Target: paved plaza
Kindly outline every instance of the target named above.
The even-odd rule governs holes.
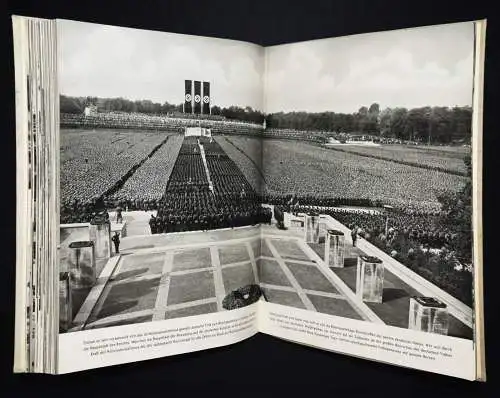
[[[149,214],[126,216],[132,227],[127,226],[127,237],[123,238],[119,254],[111,258],[104,268],[98,282],[77,310],[73,330],[89,329],[176,318],[223,311],[222,300],[231,291],[249,284],[260,284],[266,300],[273,303],[354,319],[408,328],[409,296],[421,294],[390,271],[385,270],[383,304],[365,303],[355,295],[355,282],[357,255],[366,254],[346,240],[344,268],[329,268],[323,263],[325,226],[321,223],[320,244],[305,244],[301,227],[291,227],[287,230],[280,230],[274,225],[263,226],[260,235],[258,227],[246,227],[212,231],[154,235],[130,234],[131,231],[144,232],[143,225],[134,226],[133,219],[143,221]],[[449,335],[472,339],[472,329],[454,317],[450,315]]]

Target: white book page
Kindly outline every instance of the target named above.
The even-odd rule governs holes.
[[[482,297],[480,285],[482,261],[480,257],[480,208],[462,218],[459,226],[452,215],[465,203],[480,203],[480,176],[481,130],[478,122],[482,111],[478,95],[482,90],[482,53],[474,47],[485,39],[480,23],[466,22],[281,45],[266,48],[265,97],[267,139],[263,141],[263,166],[268,204],[274,208],[273,226],[264,229],[261,263],[259,276],[267,301],[260,304],[259,331],[304,344],[384,362],[475,380],[477,347],[483,340],[477,330],[482,309],[475,306]],[[450,120],[459,113],[465,117],[460,124]],[[475,168],[471,175],[466,167],[471,158]],[[472,180],[474,194],[466,194]],[[453,48],[444,54],[442,48]],[[462,197],[460,201],[445,198]]]
[[[63,373],[190,352],[235,343],[257,333],[256,304],[244,290],[258,283],[255,248],[260,245],[260,228],[248,221],[241,225],[231,217],[247,217],[246,210],[253,208],[249,200],[260,188],[260,141],[257,134],[250,151],[242,151],[238,129],[260,130],[260,125],[229,118],[232,106],[248,114],[262,110],[263,49],[253,44],[235,41],[58,20],[61,109],[60,195],[61,207],[60,242],[61,302],[58,370]],[[96,206],[88,213],[86,207],[95,196],[104,203],[110,223],[104,222]],[[243,290],[241,302],[235,298],[235,290]],[[223,117],[219,114],[223,108],[230,111]]]

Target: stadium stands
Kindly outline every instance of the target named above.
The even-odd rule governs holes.
[[[165,130],[182,134],[186,127],[194,126],[198,126],[212,129],[212,133],[225,134],[261,135],[263,127],[259,124],[217,118],[206,115],[202,118],[184,114],[179,114],[183,117],[174,117],[166,115],[156,115],[136,113],[114,112],[104,112],[86,116],[83,114],[70,114],[62,113],[60,119],[61,128],[74,128],[95,129],[99,128],[108,129],[129,129],[152,130]]]

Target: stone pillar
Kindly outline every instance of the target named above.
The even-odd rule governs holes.
[[[324,258],[325,264],[329,267],[344,268],[344,249],[345,237],[343,231],[333,230],[326,230],[325,249],[325,253]]]
[[[284,223],[284,227],[288,229],[289,228],[291,227],[291,213],[288,212],[284,212],[283,214],[284,218],[283,223]]]
[[[90,240],[93,242],[95,250],[95,256],[98,261],[102,259],[106,260],[110,258],[112,254],[111,235],[111,226],[109,220],[109,214],[105,211],[94,216],[91,221],[89,230]]]
[[[384,272],[384,266],[382,261],[376,257],[364,256],[360,256],[358,258],[356,284],[356,295],[365,302],[381,303],[383,298]]]
[[[69,330],[71,326],[73,319],[72,296],[71,285],[70,280],[70,276],[69,272],[59,272],[59,302],[60,306],[59,311],[59,327],[60,331],[65,332]]]
[[[294,216],[293,220],[291,222],[291,226],[295,227],[296,228],[303,228],[304,226],[305,214],[303,213],[295,213]]]
[[[68,267],[71,276],[72,288],[82,288],[95,286],[96,278],[96,264],[94,243],[90,241],[76,241],[69,244]]]
[[[305,221],[304,225],[305,229],[305,243],[319,243],[319,223],[320,221],[319,214],[315,213],[308,213],[305,217]]]
[[[447,305],[432,297],[410,297],[409,312],[409,317],[408,328],[412,330],[422,331],[432,333],[447,335],[449,321]]]

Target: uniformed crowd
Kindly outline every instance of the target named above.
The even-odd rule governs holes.
[[[199,230],[207,230],[223,228],[231,228],[248,225],[255,225],[261,223],[271,223],[272,214],[270,208],[265,208],[252,200],[245,200],[231,199],[224,196],[215,195],[210,192],[197,193],[173,194],[169,195],[164,202],[160,204],[156,218],[152,216],[150,222],[151,231],[153,234]]]
[[[263,198],[264,203],[276,205],[288,205],[292,201],[301,205],[308,206],[328,207],[347,206],[370,207],[381,207],[382,203],[379,201],[373,201],[369,199],[357,198],[333,197],[327,197],[312,195],[298,195],[290,194],[286,195],[266,194]]]
[[[226,155],[218,143],[207,137],[185,137],[172,173],[166,188],[165,194],[158,204],[156,217],[152,216],[150,221],[151,233],[159,233],[178,232],[194,230],[204,230],[252,225],[271,222],[272,215],[270,210],[262,207],[260,199],[256,194],[232,160]],[[203,145],[212,187],[210,185],[199,145]]]

